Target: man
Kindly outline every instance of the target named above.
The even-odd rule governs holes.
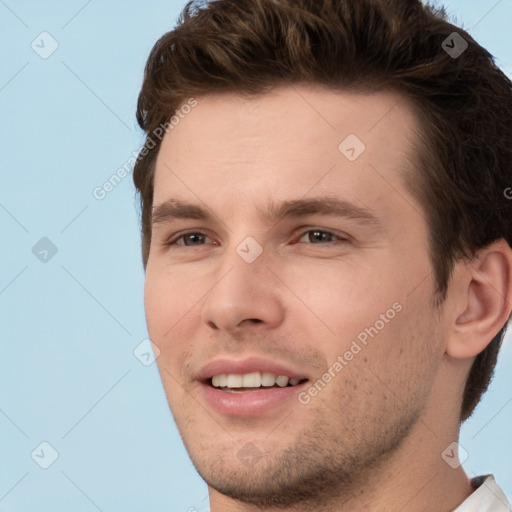
[[[506,511],[511,506],[491,474],[470,481],[458,461],[458,431],[487,389],[512,306],[512,203],[504,192],[512,181],[512,87],[505,75],[495,66],[490,55],[467,34],[416,0],[220,0],[203,5],[188,4],[177,27],[159,40],[149,56],[138,106],[138,121],[148,136],[133,173],[142,204],[143,261],[146,272],[145,304],[149,335],[160,351],[158,367],[172,413],[192,461],[209,488],[211,511]]]

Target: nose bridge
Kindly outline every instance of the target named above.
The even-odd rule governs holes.
[[[203,303],[201,314],[203,322],[212,327],[228,330],[236,329],[245,320],[250,320],[274,326],[281,322],[284,309],[279,296],[279,283],[269,268],[271,261],[270,255],[266,254],[262,245],[252,236],[247,236],[239,243],[230,247],[222,256],[222,262],[218,267],[219,275]]]

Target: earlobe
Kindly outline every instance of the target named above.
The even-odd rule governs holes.
[[[512,250],[504,240],[499,240],[480,250],[475,258],[469,262],[461,262],[455,265],[465,267],[459,272],[454,274],[457,282],[453,282],[456,291],[453,297],[458,308],[454,314],[451,332],[446,351],[448,355],[458,358],[469,358],[477,355],[484,350],[489,343],[506,323],[512,310]]]

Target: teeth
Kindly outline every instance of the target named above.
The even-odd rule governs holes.
[[[260,387],[261,381],[261,376],[260,372],[255,372],[251,373],[245,374],[242,377],[242,387]]]
[[[268,372],[253,372],[242,375],[238,374],[223,374],[212,376],[212,385],[217,388],[253,388],[277,386],[281,387],[285,387],[289,385],[295,386],[301,381],[296,378],[289,378],[288,376],[278,375]]]
[[[267,387],[269,387],[275,385],[276,381],[276,377],[273,373],[263,372],[261,376],[261,382],[262,386]]]
[[[236,388],[243,387],[242,384],[243,377],[242,375],[234,374],[228,374],[227,377],[227,387],[232,388]]]
[[[288,377],[284,376],[278,376],[276,380],[276,384],[280,387],[284,387],[287,386],[289,379]]]

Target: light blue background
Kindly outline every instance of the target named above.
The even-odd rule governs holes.
[[[2,233],[0,293],[1,323],[0,394],[0,510],[16,512],[175,511],[207,508],[207,489],[191,465],[172,420],[155,365],[144,366],[132,352],[147,336],[143,306],[143,284],[137,203],[130,174],[101,201],[91,194],[131,157],[144,140],[133,116],[145,61],[154,41],[173,27],[184,1],[28,1],[0,0],[0,64],[1,153],[0,218]],[[469,475],[493,473],[511,498],[512,492],[510,425],[512,420],[512,345],[509,333],[500,357],[495,379],[473,418],[464,425],[460,442],[470,454],[464,466]],[[490,50],[509,74],[512,69],[512,1],[452,0],[445,3],[476,39]],[[44,471],[32,460],[31,453],[44,440],[60,453],[54,464]],[[42,59],[30,46],[42,31],[48,31],[60,46],[48,59]],[[35,257],[31,248],[43,237],[48,237],[59,250],[46,264]]]

